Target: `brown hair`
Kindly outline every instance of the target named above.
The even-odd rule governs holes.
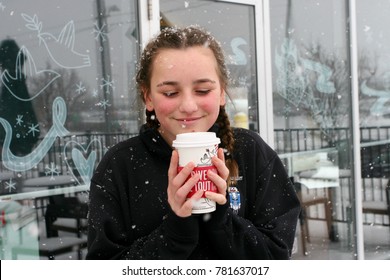
[[[152,71],[153,61],[160,49],[183,49],[196,46],[200,46],[209,47],[212,51],[216,59],[218,67],[218,74],[222,88],[226,90],[228,83],[229,73],[225,63],[225,58],[219,42],[208,32],[196,26],[190,26],[183,28],[169,27],[162,30],[159,35],[150,41],[144,49],[139,62],[136,79],[138,90],[143,101],[145,102],[144,98],[143,91],[149,92],[150,88],[150,80]],[[221,140],[221,147],[226,150],[225,154],[226,164],[230,172],[229,176],[228,185],[235,183],[238,175],[238,167],[236,161],[232,158],[235,143],[232,129],[227,115],[224,106],[221,106],[218,117],[216,122],[219,127],[218,136]],[[155,112],[146,110],[146,121],[148,126],[158,128],[159,122],[155,116]]]

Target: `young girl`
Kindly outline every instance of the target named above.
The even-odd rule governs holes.
[[[165,29],[147,45],[141,57],[137,80],[140,94],[146,106],[147,123],[141,127],[139,135],[116,145],[107,152],[98,167],[91,181],[90,196],[88,247],[87,259],[290,259],[300,205],[294,190],[282,163],[275,152],[253,131],[231,127],[225,109],[228,74],[221,46],[210,34],[197,27]],[[204,191],[199,191],[187,201],[186,196],[200,177],[196,175],[186,181],[194,167],[193,163],[187,164],[183,170],[177,172],[178,154],[171,146],[178,133],[212,131],[222,140],[217,154],[212,160],[219,173],[209,172],[208,177],[217,187],[218,193],[206,192],[204,196],[217,202],[216,210],[209,214],[191,214],[193,201],[201,197]],[[234,203],[239,194],[241,204]]]

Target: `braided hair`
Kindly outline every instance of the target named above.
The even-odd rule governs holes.
[[[217,73],[219,77],[222,88],[226,90],[229,78],[229,73],[225,61],[224,54],[219,42],[208,32],[197,26],[189,26],[184,28],[170,27],[164,29],[153,39],[148,43],[143,51],[138,65],[138,69],[136,77],[137,88],[141,98],[145,102],[144,92],[150,92],[150,80],[153,69],[153,61],[160,49],[183,49],[191,47],[200,46],[208,47],[213,53],[217,62]],[[216,123],[219,127],[217,136],[221,139],[221,143],[220,147],[224,148],[225,152],[226,165],[230,171],[228,185],[234,184],[238,175],[238,166],[236,162],[233,158],[233,153],[235,140],[228,116],[224,106],[221,106]],[[146,125],[152,128],[158,128],[160,124],[153,111],[146,110]]]

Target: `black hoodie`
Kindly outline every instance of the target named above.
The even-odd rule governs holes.
[[[237,185],[241,200],[241,206],[238,212],[230,208],[229,202],[222,206],[217,204],[217,210],[209,214],[197,214],[184,218],[176,216],[167,203],[168,170],[172,149],[155,129],[147,129],[144,125],[139,135],[117,144],[107,152],[98,167],[91,181],[90,193],[88,247],[87,259],[290,259],[300,206],[292,184],[279,157],[261,138],[257,133],[249,130],[234,128],[235,144],[234,158],[239,165],[239,175]]]

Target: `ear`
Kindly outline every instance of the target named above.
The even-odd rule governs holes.
[[[143,88],[142,90],[145,104],[147,110],[149,111],[153,111],[154,109],[154,107],[151,99],[147,89]]]
[[[226,103],[226,94],[225,90],[221,90],[220,101],[220,106],[224,106]]]

